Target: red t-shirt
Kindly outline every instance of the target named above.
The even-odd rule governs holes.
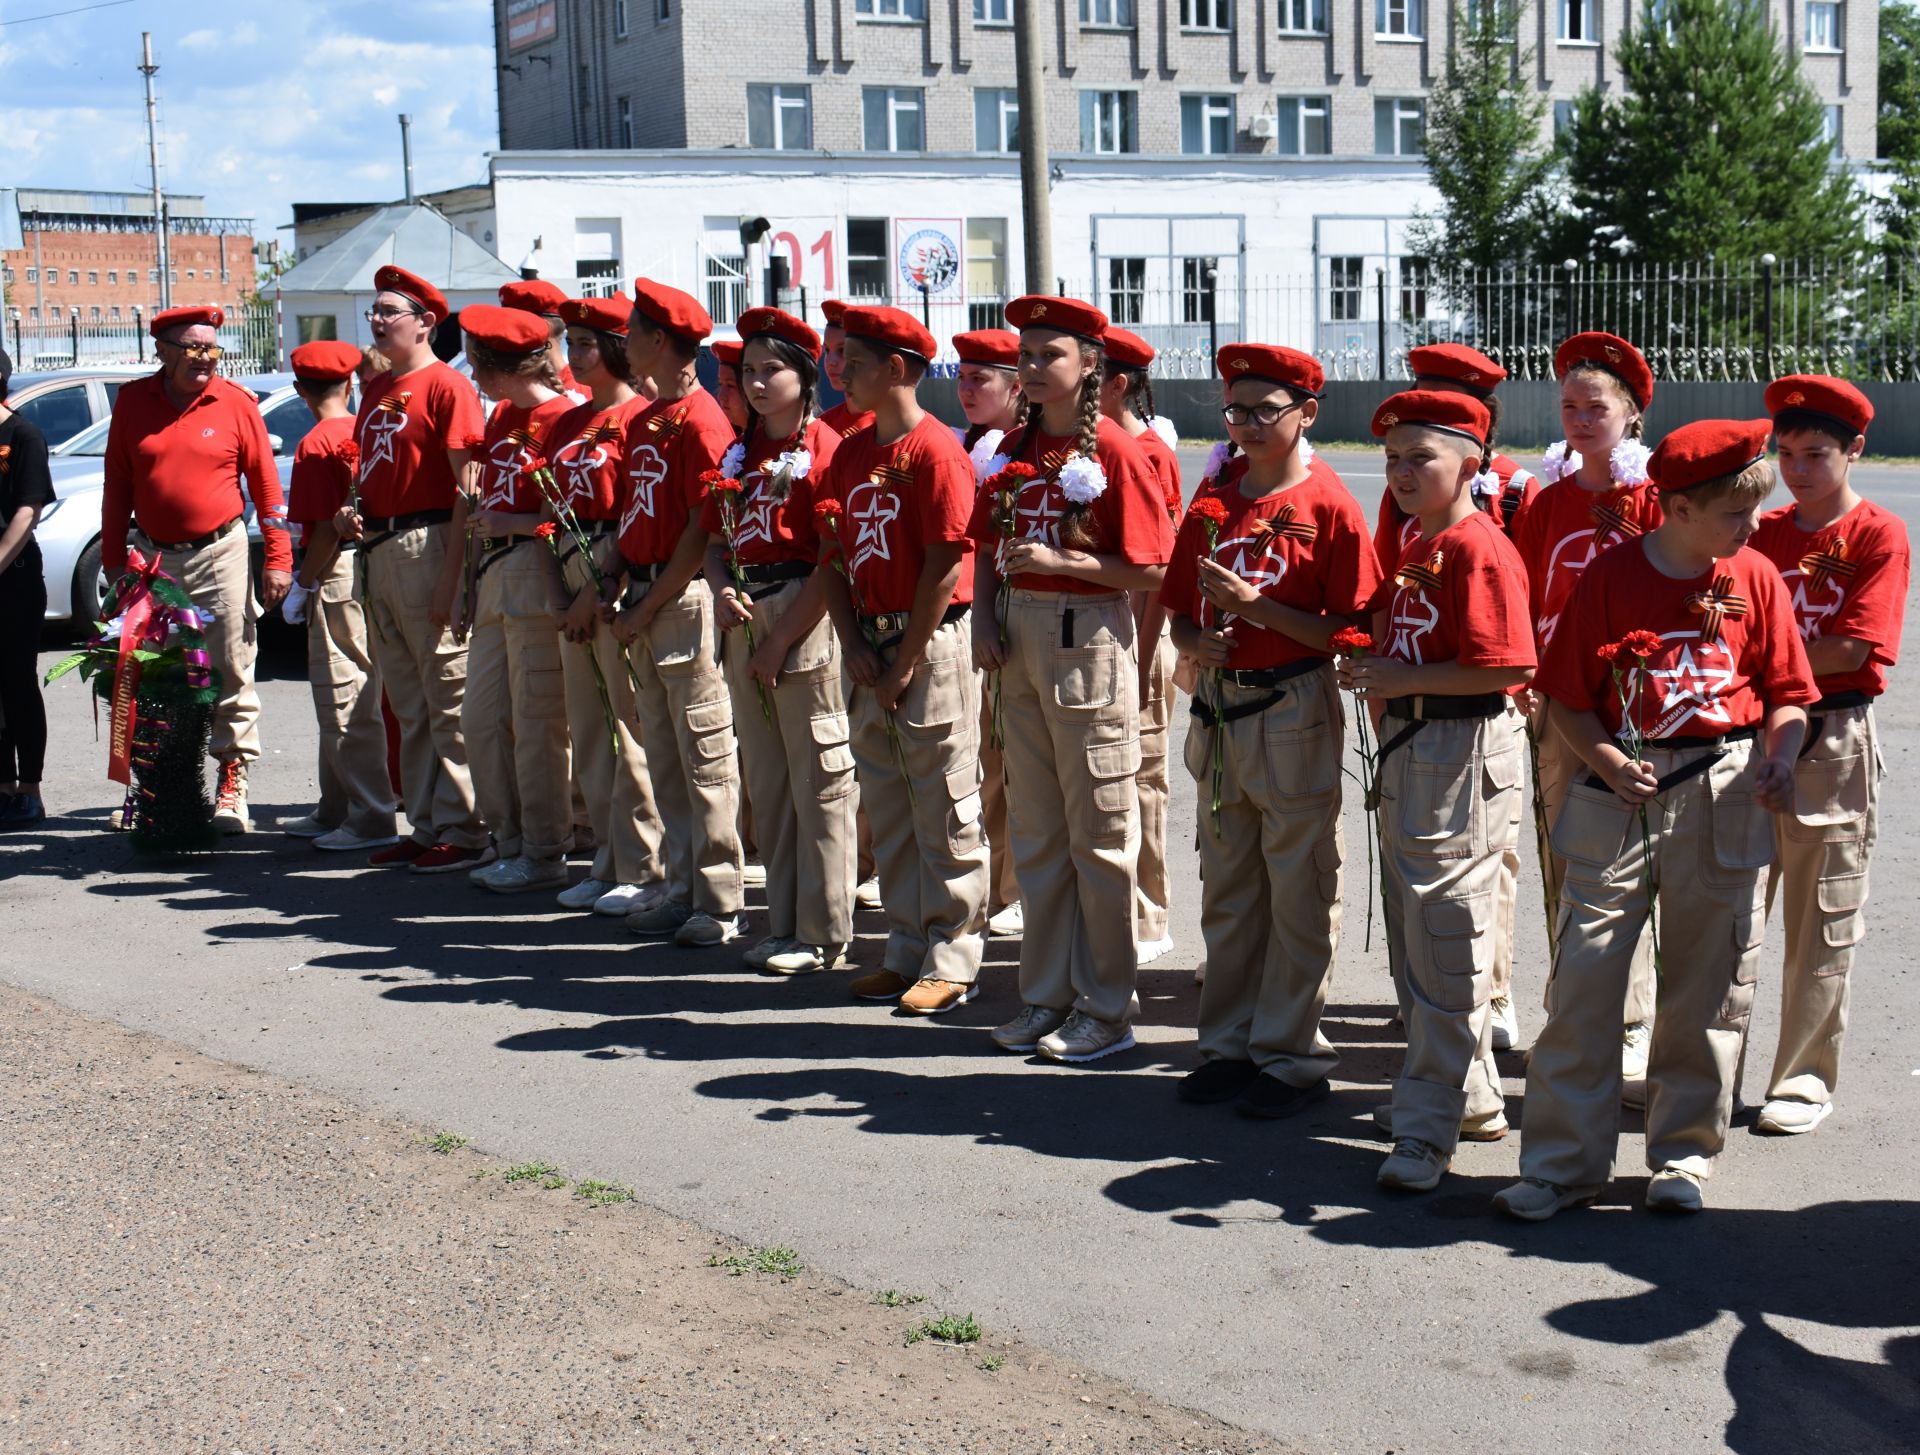
[[[735,509],[735,529],[732,545],[739,565],[766,565],[798,561],[813,562],[819,559],[819,538],[813,512],[815,482],[823,478],[841,442],[841,437],[818,417],[809,423],[800,441],[774,441],[758,430],[742,467],[742,486]],[[772,498],[771,462],[793,448],[804,449],[811,457],[806,477],[792,480],[783,499]],[[701,523],[711,536],[724,535],[719,499],[711,494],[702,505]]]
[[[1105,489],[1092,501],[1089,512],[1096,553],[1117,555],[1134,564],[1164,564],[1170,557],[1173,535],[1162,487],[1140,445],[1114,422],[1103,417],[1099,420],[1096,459],[1106,478]],[[1054,548],[1061,545],[1057,523],[1069,504],[1057,476],[1077,447],[1075,438],[1045,436],[1035,426],[1001,445],[1010,459],[1038,466],[1044,473],[1027,482],[1015,504],[1018,538],[1039,540]],[[1107,593],[1113,588],[1063,576],[1021,572],[1008,582],[1016,589],[1091,595]],[[969,533],[977,544],[997,547],[1002,539],[992,524],[992,492],[980,489],[972,516]]]
[[[874,414],[854,410],[845,399],[825,411],[820,417],[827,427],[844,437],[871,426]]]
[[[1795,524],[1793,504],[1765,514],[1749,545],[1776,564],[1784,580],[1798,629],[1806,643],[1825,637],[1847,637],[1868,643],[1867,660],[1854,672],[1833,674],[1816,679],[1822,696],[1857,691],[1879,697],[1886,688],[1886,669],[1897,663],[1911,566],[1907,530],[1897,517],[1870,501],[1862,500],[1843,517],[1812,533]]]
[[[1183,502],[1182,484],[1177,454],[1157,431],[1150,427],[1141,434],[1133,437],[1142,450],[1160,485],[1166,503],[1169,522],[1178,523]]]
[[[1499,485],[1499,493],[1486,499],[1485,509],[1496,519],[1511,539],[1519,511],[1534,500],[1540,492],[1539,481],[1508,457],[1497,453],[1489,463]],[[1384,489],[1377,512],[1374,539],[1377,556],[1383,573],[1395,570],[1410,544],[1419,538],[1419,519],[1402,511],[1389,487]]]
[[[1610,666],[1599,658],[1598,649],[1637,629],[1658,632],[1663,642],[1629,697],[1643,738],[1712,737],[1760,724],[1770,706],[1811,704],[1818,696],[1784,583],[1767,558],[1746,547],[1715,563],[1708,574],[1676,581],[1655,569],[1642,542],[1628,548],[1604,552],[1585,572],[1570,601],[1533,688],[1572,710],[1596,710],[1610,735],[1619,735],[1623,715]],[[1703,638],[1704,614],[1689,607],[1690,599],[1709,590],[1723,576],[1732,578],[1728,596],[1737,599],[1724,614],[1716,641]]]
[[[869,427],[842,438],[825,477],[815,480],[815,500],[835,499],[844,506],[836,540],[821,539],[822,560],[835,550],[850,572],[857,609],[867,615],[911,610],[929,544],[966,541],[976,490],[972,463],[948,427],[928,413],[919,422],[897,441],[882,445]],[[963,605],[972,602],[972,565],[965,560],[951,601]]]
[[[288,521],[306,528],[332,518],[347,500],[355,470],[340,449],[351,442],[355,420],[349,415],[318,419],[297,446],[292,461]]]
[[[525,466],[532,460],[542,456],[557,424],[577,407],[564,395],[558,394],[531,409],[504,402],[488,420],[481,448],[480,509],[519,514],[535,514],[541,512],[545,498],[539,486],[525,474]]]
[[[1583,571],[1607,548],[1657,527],[1663,517],[1656,493],[1650,483],[1603,493],[1589,492],[1569,476],[1543,489],[1520,512],[1509,532],[1526,567],[1535,632],[1543,649],[1548,643]],[[1596,516],[1596,509],[1618,514],[1621,524],[1603,522]]]
[[[625,438],[629,422],[650,404],[650,400],[638,395],[603,409],[589,403],[577,406],[555,423],[547,441],[549,464],[562,497],[582,522],[604,522],[616,519],[625,464]]]
[[[129,517],[155,542],[194,540],[212,532],[244,512],[240,481],[243,475],[263,531],[266,570],[292,570],[291,542],[280,518],[284,515],[280,481],[268,434],[252,393],[218,376],[183,409],[176,409],[156,374],[128,382],[120,391],[113,408],[104,466],[101,539],[102,567],[111,579],[125,571]]]
[[[359,490],[361,514],[366,517],[387,517],[452,508],[457,484],[447,452],[476,449],[484,438],[485,426],[477,393],[469,382],[444,362],[435,361],[403,375],[384,374],[364,394],[354,430],[359,448]]]
[[[1538,662],[1529,617],[1525,577],[1516,549],[1489,514],[1477,510],[1430,540],[1415,540],[1392,575],[1383,580],[1370,605],[1389,616],[1383,631],[1376,631],[1377,652],[1417,666],[1451,661],[1472,668],[1531,668]]]
[[[619,536],[622,554],[632,566],[655,566],[669,561],[692,513],[700,507],[700,475],[715,467],[734,438],[734,428],[712,395],[697,386],[691,393],[670,402],[653,401],[630,422],[626,435],[626,459]]]
[[[1249,501],[1239,487],[1249,465],[1244,457],[1235,457],[1202,495],[1219,499],[1229,513],[1211,557],[1259,588],[1263,597],[1315,614],[1348,617],[1362,613],[1377,591],[1381,577],[1362,512],[1335,471],[1318,458],[1310,462],[1308,479],[1289,489]],[[1205,521],[1189,514],[1178,533],[1160,594],[1165,607],[1211,630],[1218,612],[1198,593],[1199,561],[1207,555]],[[1227,665],[1235,669],[1261,669],[1327,656],[1283,633],[1271,631],[1230,614],[1236,643]],[[1254,521],[1272,522],[1275,529],[1264,537],[1254,534]]]

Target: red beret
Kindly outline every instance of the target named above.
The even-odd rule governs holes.
[[[1230,383],[1239,378],[1264,379],[1304,393],[1318,395],[1325,384],[1324,368],[1312,355],[1286,347],[1249,343],[1233,343],[1221,347],[1216,358],[1216,367],[1222,379]]]
[[[291,352],[290,361],[293,372],[300,380],[316,382],[338,382],[351,378],[362,362],[362,351],[355,345],[338,341],[316,341],[300,345]]]
[[[502,306],[535,314],[550,316],[558,315],[567,298],[562,290],[550,282],[534,279],[507,283],[499,288],[499,301]]]
[[[156,313],[149,322],[150,334],[157,339],[166,331],[173,328],[203,325],[219,328],[224,324],[224,311],[216,306],[173,308]]]
[[[1400,425],[1412,425],[1439,430],[1467,438],[1484,449],[1490,429],[1490,413],[1484,403],[1470,395],[1441,390],[1410,390],[1393,395],[1380,405],[1373,416],[1371,430],[1376,437],[1384,438],[1391,429]]]
[[[628,332],[633,301],[621,292],[602,298],[564,299],[557,310],[563,321],[569,325],[622,336]]]
[[[451,310],[443,293],[431,283],[397,266],[389,264],[381,266],[375,273],[374,281],[377,291],[397,293],[414,301],[423,311],[433,313],[438,321],[444,321],[451,316]]]
[[[1006,329],[992,328],[961,333],[951,339],[961,364],[1008,369],[1016,369],[1018,358],[1018,335]]]
[[[826,299],[821,306],[827,327],[842,327],[843,318],[850,305],[839,299]]]
[[[1111,362],[1130,369],[1143,369],[1149,367],[1156,356],[1156,351],[1137,335],[1124,329],[1109,325],[1105,333],[1104,342],[1107,358]]]
[[[742,343],[758,336],[766,335],[780,339],[802,349],[817,361],[823,348],[820,336],[801,319],[780,309],[764,306],[749,309],[741,314],[736,324]]]
[[[1742,421],[1706,420],[1686,424],[1666,435],[1649,459],[1648,470],[1657,489],[1663,493],[1681,493],[1718,478],[1735,475],[1765,457],[1772,430],[1770,419]]]
[[[903,310],[887,306],[849,306],[843,315],[842,326],[847,335],[889,349],[910,352],[930,361],[938,350],[936,340],[917,319]]]
[[[711,344],[711,350],[719,364],[738,372],[743,354],[744,344],[737,340],[721,340]]]
[[[544,350],[549,342],[549,330],[541,317],[517,309],[487,304],[472,304],[459,313],[459,325],[464,332],[477,342],[491,349],[509,353],[532,353]]]
[[[1642,410],[1650,407],[1654,394],[1654,380],[1650,366],[1637,348],[1620,337],[1605,332],[1583,332],[1568,338],[1557,349],[1554,361],[1556,377],[1563,380],[1575,363],[1586,362],[1596,365],[1620,379]]]
[[[1843,379],[1820,375],[1789,375],[1776,380],[1767,387],[1764,398],[1768,413],[1776,417],[1789,409],[1821,415],[1855,434],[1864,434],[1875,413],[1872,404],[1860,390]]]
[[[1035,327],[1047,328],[1074,335],[1095,343],[1101,343],[1110,322],[1106,314],[1089,304],[1073,299],[1039,295],[1025,295],[1006,304],[1005,315],[1010,325],[1016,329]]]
[[[644,278],[637,278],[634,283],[635,309],[663,329],[698,341],[704,339],[713,332],[714,324],[706,309],[692,296],[678,289]]]
[[[1416,378],[1441,378],[1464,384],[1483,394],[1490,394],[1507,376],[1507,370],[1489,357],[1462,344],[1445,343],[1415,347],[1408,352],[1409,367]]]

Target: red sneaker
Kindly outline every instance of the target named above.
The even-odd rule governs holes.
[[[445,843],[437,844],[415,858],[410,866],[411,872],[422,874],[439,874],[480,867],[492,862],[498,857],[496,848],[491,841],[481,848],[467,848]]]
[[[409,837],[396,844],[373,853],[369,857],[368,862],[371,866],[380,867],[400,866],[413,863],[429,851],[429,846]]]

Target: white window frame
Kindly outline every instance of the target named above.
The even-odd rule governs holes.
[[[1282,36],[1323,36],[1327,34],[1327,16],[1330,0],[1277,0],[1278,30]]]
[[[748,306],[748,279],[745,272],[746,260],[742,254],[722,255],[702,247],[701,252],[705,301],[710,317],[721,326],[731,325]]]
[[[1356,322],[1363,320],[1365,309],[1364,257],[1355,255],[1336,255],[1328,257],[1328,320],[1335,322]]]
[[[1098,155],[1126,155],[1138,152],[1138,95],[1132,90],[1105,88],[1087,88],[1081,92],[1082,97],[1092,97],[1091,135],[1088,134],[1088,121],[1083,102],[1081,143],[1083,153]],[[1115,133],[1116,146],[1110,147],[1100,145],[1102,135],[1110,130]],[[1129,139],[1134,143],[1131,147],[1124,145]]]
[[[1017,151],[1017,132],[1019,113],[1017,89],[1005,87],[976,87],[974,91],[975,105],[975,149],[1004,154]],[[980,109],[983,102],[993,108],[993,118],[997,124],[999,145],[992,148],[980,148]]]
[[[1551,114],[1551,135],[1556,140],[1571,127],[1575,114],[1575,103],[1571,100],[1553,100]]]
[[[1597,46],[1600,41],[1595,33],[1598,27],[1598,0],[1559,0],[1559,15],[1557,43],[1563,46]]]
[[[1844,36],[1841,4],[1836,0],[1807,0],[1805,11],[1804,51],[1816,54],[1835,54],[1844,50]]]
[[[1418,97],[1378,97],[1375,102],[1375,155],[1407,157],[1424,155],[1423,145],[1409,149],[1402,146],[1403,128],[1410,120],[1416,121],[1424,138],[1425,114],[1425,99]],[[1381,151],[1379,144],[1379,131],[1381,112],[1384,107],[1392,107],[1392,133],[1395,145],[1391,151]]]
[[[1145,312],[1147,259],[1143,257],[1108,257],[1107,262],[1107,312],[1114,323],[1126,326],[1137,326],[1143,322]]]
[[[1080,24],[1082,28],[1128,30],[1135,29],[1137,13],[1135,0],[1079,0]]]
[[[855,15],[858,22],[909,24],[920,24],[925,22],[927,0],[855,0]]]
[[[972,0],[973,19],[976,26],[1011,26],[1013,22],[1013,0]]]
[[[1376,38],[1391,41],[1416,41],[1424,39],[1425,0],[1376,0]]]
[[[757,88],[764,88],[770,93],[769,108],[771,133],[769,150],[778,151],[811,150],[811,87],[803,83],[748,83],[748,146],[753,147],[751,131],[752,92]],[[788,145],[786,120],[795,110],[799,113],[805,129],[804,144]]]
[[[1823,140],[1828,146],[1835,157],[1843,155],[1844,137],[1844,112],[1841,104],[1822,104]]]
[[[1181,155],[1208,156],[1232,155],[1235,151],[1236,121],[1234,96],[1230,93],[1187,93],[1180,96],[1181,142]],[[1197,113],[1199,147],[1189,147],[1188,122],[1190,103],[1196,103],[1191,109]],[[1226,126],[1225,146],[1217,149],[1212,145],[1214,124],[1223,118]]]
[[[868,86],[862,88],[862,115],[863,149],[870,152],[917,153],[927,150],[925,91],[917,87]],[[885,97],[886,147],[874,147],[867,126],[867,99],[875,93],[883,93]],[[921,146],[908,148],[900,145],[900,117],[910,111],[918,118]]]
[[[1321,95],[1289,95],[1276,97],[1276,122],[1275,135],[1276,155],[1291,156],[1323,156],[1332,154],[1331,96]],[[1308,120],[1316,117],[1320,121],[1327,146],[1322,150],[1314,150],[1305,146]],[[1302,145],[1291,151],[1284,149],[1284,118],[1290,110],[1293,117],[1295,139]]]
[[[1232,0],[1179,0],[1181,30],[1208,33],[1222,33],[1230,30],[1232,21]]]
[[[1464,12],[1469,33],[1477,32],[1480,21],[1480,11],[1483,6],[1490,5],[1494,7],[1499,25],[1495,38],[1504,41],[1516,41],[1518,14],[1520,7],[1519,0],[1468,0]]]
[[[629,33],[629,0],[612,0],[613,33],[616,39],[626,39]]]
[[[847,241],[847,298],[852,299],[888,299],[890,229],[885,217],[850,218],[847,223],[846,237]],[[854,223],[859,223],[864,231],[877,227],[880,247],[878,252],[854,252]],[[862,292],[855,284],[855,268],[862,268],[877,275],[881,282],[880,292]]]

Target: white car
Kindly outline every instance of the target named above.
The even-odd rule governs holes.
[[[86,623],[96,620],[99,604],[109,584],[102,573],[100,545],[104,465],[110,419],[100,419],[53,451],[49,462],[56,499],[42,512],[35,534],[41,550],[48,602],[46,620]],[[262,396],[260,405],[275,452],[283,492],[289,489],[292,453],[314,422],[307,407],[281,375],[240,381]],[[245,510],[257,568],[262,548],[250,501]]]

